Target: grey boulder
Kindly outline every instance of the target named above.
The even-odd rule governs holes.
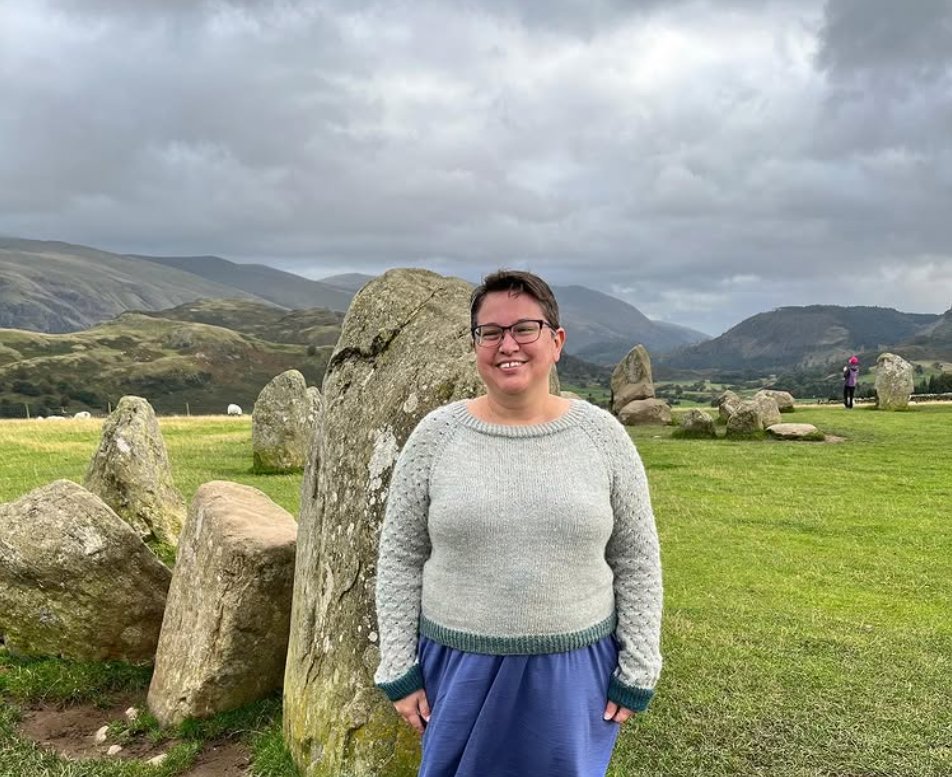
[[[763,419],[759,407],[752,401],[745,401],[738,404],[727,422],[726,437],[738,439],[748,438],[763,430]]]
[[[297,526],[291,515],[254,487],[214,480],[199,487],[192,502],[179,548],[156,657],[155,669],[148,696],[148,707],[163,726],[174,725],[188,717],[203,718],[238,707],[265,696],[282,684],[290,623]]]
[[[125,395],[103,425],[100,444],[91,461],[85,476],[85,487],[99,496],[144,538],[153,538],[173,546],[177,544],[186,511],[184,496],[174,487],[166,446],[153,409],[144,398]]]
[[[655,394],[652,379],[650,356],[643,345],[638,344],[617,364],[611,377],[611,408],[613,413],[618,415],[624,407],[634,400],[642,400],[654,398]]]
[[[801,440],[808,439],[815,440],[819,434],[817,427],[811,424],[801,423],[779,423],[765,428],[768,434],[778,439],[787,440]]]
[[[704,438],[714,438],[716,434],[714,419],[707,413],[697,408],[692,408],[685,413],[681,420],[681,424],[679,428],[679,433],[681,437]]]
[[[898,410],[905,409],[908,405],[910,397],[914,389],[914,369],[912,365],[896,354],[884,353],[878,357],[876,371],[875,388],[877,396],[877,406],[882,410]]]
[[[315,401],[308,391],[304,377],[298,370],[289,370],[273,378],[261,391],[255,403],[252,415],[252,441],[254,470],[260,472],[287,472],[300,470],[304,468],[316,416]]]
[[[151,660],[155,653],[171,574],[142,541],[136,532],[96,495],[71,481],[59,480],[0,507],[0,629],[9,648],[21,653],[59,656],[80,661],[121,660],[131,662]]]
[[[671,408],[665,401],[653,398],[651,399],[633,400],[624,406],[617,415],[618,419],[622,424],[630,426],[641,425],[666,425],[671,423]]]

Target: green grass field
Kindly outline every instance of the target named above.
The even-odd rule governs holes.
[[[649,712],[624,726],[610,769],[612,777],[759,775],[774,777],[938,777],[952,774],[952,469],[952,407],[929,404],[891,415],[867,408],[848,411],[834,405],[799,410],[783,420],[808,422],[847,440],[838,444],[674,440],[670,428],[645,427],[631,430],[647,467],[661,538],[665,581],[664,672]],[[255,485],[292,512],[297,511],[299,477],[252,475],[248,419],[162,419],[177,481],[188,498],[203,481],[221,477]],[[98,422],[0,423],[0,501],[8,501],[59,476],[80,480],[97,441]],[[111,763],[79,767],[44,756],[13,736],[16,699],[33,698],[55,683],[29,679],[39,668],[0,657],[0,776],[119,777],[176,773],[123,770]],[[291,775],[277,741],[279,708],[275,703],[258,717],[257,730],[270,755],[261,757],[262,775]],[[52,698],[73,696],[119,675],[120,669],[59,685]],[[53,679],[70,671],[67,664],[40,664]]]

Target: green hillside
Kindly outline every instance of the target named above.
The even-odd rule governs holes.
[[[59,333],[81,330],[131,309],[158,309],[172,307],[200,297],[240,297],[255,299],[254,291],[248,292],[199,277],[181,270],[86,247],[64,243],[0,237],[0,327]]]
[[[102,414],[123,395],[132,394],[147,398],[159,413],[224,413],[229,403],[237,403],[249,412],[263,385],[282,371],[293,368],[301,370],[310,385],[319,385],[333,347],[271,342],[212,325],[163,319],[136,313],[126,313],[113,320],[74,334],[49,335],[17,330],[0,330],[0,417],[24,417],[28,405],[31,415],[71,414],[83,409]]]
[[[336,344],[345,314],[325,309],[287,310],[251,300],[239,299],[201,299],[166,310],[154,311],[137,311],[149,316],[174,320],[208,324],[225,328],[270,342],[322,346]]]

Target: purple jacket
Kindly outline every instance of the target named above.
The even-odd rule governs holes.
[[[857,383],[859,372],[859,366],[856,364],[851,364],[845,367],[843,372],[845,381],[845,386],[850,387],[855,387]]]

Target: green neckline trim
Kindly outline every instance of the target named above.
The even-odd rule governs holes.
[[[585,647],[613,633],[616,625],[616,616],[613,612],[608,618],[586,629],[568,633],[524,636],[484,636],[451,629],[440,625],[421,615],[420,622],[420,633],[430,639],[441,644],[464,652],[494,655],[524,655],[565,652]]]

